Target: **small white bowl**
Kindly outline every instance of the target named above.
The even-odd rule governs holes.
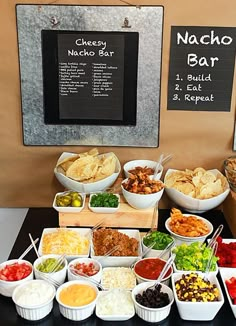
[[[157,162],[156,161],[148,160],[133,160],[124,164],[123,169],[124,169],[124,173],[126,178],[129,178],[131,174],[129,171],[134,169],[137,167],[141,167],[143,168],[147,167],[153,169],[154,171],[157,164]],[[157,180],[161,178],[163,171],[163,167],[161,164],[160,168],[160,172],[158,172],[155,179]]]
[[[218,195],[208,199],[197,199],[187,195],[173,188],[165,187],[165,191],[170,199],[183,210],[193,213],[201,213],[215,208],[221,204],[225,200],[228,195],[230,191],[230,188],[228,182],[226,182],[224,192]],[[168,169],[165,175],[164,182],[165,184],[169,174],[175,171],[180,171],[178,170],[172,169]],[[214,169],[209,171],[216,175],[221,174],[223,178],[222,172],[218,171],[220,170]]]
[[[170,287],[164,284],[162,284],[161,291],[168,294],[170,300],[169,304],[164,307],[160,308],[149,308],[139,304],[136,300],[135,298],[137,294],[141,294],[149,287],[155,283],[155,281],[153,282],[146,282],[138,284],[132,291],[132,297],[135,307],[136,314],[142,319],[145,321],[155,323],[159,322],[167,318],[170,313],[171,307],[174,301],[173,292]]]
[[[88,206],[91,211],[97,213],[107,213],[109,214],[114,213],[118,211],[120,207],[120,195],[118,194],[114,194],[118,199],[118,206],[116,207],[95,207],[91,206],[91,203],[92,197],[96,195],[97,194],[90,194],[89,201],[89,202]]]
[[[218,265],[219,269],[224,268],[234,269],[233,263],[231,260],[232,265],[230,263],[228,267],[221,259],[219,259],[217,263],[218,263]],[[221,243],[227,245],[231,243],[236,243],[236,239],[232,238],[223,238]],[[227,251],[227,261],[228,261],[232,259],[233,261],[234,255],[234,249],[231,254],[230,250],[228,253]],[[217,253],[219,258],[224,258],[225,253],[225,249],[222,254],[218,254],[220,250],[221,246],[222,245],[218,244]]]
[[[16,281],[7,281],[0,279],[0,294],[7,297],[12,297],[13,292],[16,287],[28,281],[33,279],[33,266],[30,262],[25,260],[11,259],[0,264],[0,269],[3,269],[5,266],[17,263],[21,264],[22,263],[27,264],[31,269],[31,273],[26,277],[20,280]]]
[[[143,258],[135,263],[133,270],[134,273],[136,277],[138,283],[149,282],[155,281],[159,275],[159,274],[154,278],[146,278],[142,275],[138,273],[136,269],[137,269],[138,265],[142,264],[146,262],[159,261],[162,265],[162,269],[161,267],[160,272],[163,268],[166,262],[164,259],[162,259],[155,257],[150,257],[146,258]],[[161,282],[162,284],[169,285],[171,277],[172,273],[173,275],[173,269],[171,265],[170,267],[166,274],[168,275],[164,277]],[[154,267],[150,265],[149,269],[150,271],[154,271]],[[147,266],[146,269],[147,271]]]
[[[136,209],[146,209],[154,207],[160,200],[162,196],[164,191],[164,187],[159,191],[154,193],[148,194],[143,194],[133,193],[128,191],[123,187],[123,183],[127,182],[128,181],[128,177],[127,179],[123,180],[121,185],[122,193],[125,199],[128,203],[131,206]]]
[[[207,277],[210,282],[216,285],[219,291],[219,301],[209,302],[188,302],[179,300],[175,288],[175,282],[180,279],[181,279],[183,274],[189,274],[189,272],[182,273],[173,273],[171,279],[173,292],[178,311],[181,318],[185,320],[200,321],[206,321],[213,320],[216,315],[224,303],[224,297],[219,283],[215,274],[210,273]],[[197,272],[193,272],[201,276],[205,274]]]
[[[111,175],[101,180],[94,182],[91,183],[81,182],[74,180],[64,175],[57,166],[58,166],[59,162],[63,161],[65,159],[70,157],[77,156],[78,154],[67,152],[63,152],[59,158],[57,162],[56,166],[54,169],[54,173],[59,182],[67,189],[69,189],[80,192],[88,194],[92,192],[104,191],[104,190],[108,188],[115,182],[118,177],[121,170],[120,162],[119,161],[117,157],[116,158],[116,167],[115,172]],[[99,157],[104,156],[108,157],[106,156],[114,155],[114,153],[104,153],[97,156]]]
[[[66,206],[57,206],[56,201],[57,196],[64,195],[65,195],[71,191],[64,191],[66,192],[62,192],[56,193],[56,194],[53,201],[53,208],[59,212],[64,213],[78,213],[80,212],[84,209],[86,196],[84,193],[80,193],[78,192],[82,198],[82,206],[78,207]]]
[[[101,319],[105,321],[124,321],[129,319],[133,317],[135,313],[134,305],[132,299],[131,292],[121,289],[113,289],[108,291],[100,291],[98,297],[96,305],[96,316]]]
[[[78,258],[71,261],[70,262],[68,265],[67,273],[68,279],[69,281],[74,280],[79,280],[81,279],[79,275],[75,275],[70,269],[71,268],[73,268],[73,266],[79,263],[82,264],[83,262],[86,266],[87,265],[92,263],[98,271],[97,273],[93,275],[88,277],[88,282],[90,279],[100,283],[101,279],[102,273],[102,266],[99,261],[96,260],[88,257],[89,258]]]
[[[60,270],[56,272],[51,273],[43,272],[39,271],[37,267],[47,259],[50,258],[59,259],[60,257],[60,255],[52,254],[47,254],[49,255],[44,255],[40,257],[35,260],[33,265],[35,278],[38,279],[42,279],[47,281],[50,283],[51,279],[53,281],[51,282],[56,281],[60,286],[65,281],[67,273],[67,269],[68,263],[66,259],[64,257],[63,264],[63,268]]]
[[[53,307],[53,300],[55,296],[56,291],[53,285],[52,285],[46,281],[42,280],[30,280],[16,287],[13,293],[12,299],[15,304],[17,313],[24,319],[32,321],[36,321],[42,319],[48,315],[51,311]]]
[[[59,309],[61,314],[66,318],[73,321],[80,321],[85,319],[91,316],[94,312],[97,299],[98,295],[98,291],[97,287],[86,281],[80,280],[72,280],[74,281],[69,281],[61,285],[57,290],[56,295],[56,299],[59,305]],[[80,306],[70,306],[65,304],[61,302],[60,298],[60,294],[62,290],[72,285],[86,285],[94,289],[96,295],[95,299],[88,304]]]
[[[202,220],[207,226],[209,231],[207,234],[197,237],[190,237],[182,236],[178,234],[173,232],[170,227],[169,224],[171,220],[171,218],[168,218],[165,223],[165,226],[167,230],[174,239],[175,240],[175,244],[178,245],[184,243],[191,244],[189,243],[195,242],[199,242],[203,243],[206,239],[213,231],[213,226],[211,222],[210,222],[206,219],[200,216],[191,214],[181,214],[186,217],[190,216],[194,216],[197,218]]]
[[[232,277],[236,277],[235,269],[229,268],[220,268],[220,274],[222,281],[226,294],[228,301],[234,316],[236,319],[236,304],[233,304],[231,297],[230,298],[229,292],[226,285],[225,281],[230,279]]]

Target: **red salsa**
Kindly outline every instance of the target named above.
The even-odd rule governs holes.
[[[156,280],[163,268],[165,264],[165,261],[161,260],[158,258],[150,258],[141,260],[137,263],[136,264],[134,270],[138,275],[144,278],[152,280]],[[171,268],[169,268],[169,269],[165,275],[164,278],[168,277],[171,273]]]

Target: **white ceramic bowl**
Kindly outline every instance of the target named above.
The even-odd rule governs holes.
[[[138,293],[142,294],[147,288],[148,287],[154,284],[156,282],[145,282],[137,285],[132,291],[132,297],[135,307],[136,314],[142,319],[145,321],[155,323],[159,322],[167,318],[170,313],[171,307],[174,301],[173,293],[171,289],[166,285],[162,284],[161,292],[167,293],[169,296],[170,303],[164,307],[160,308],[149,308],[139,304],[137,302],[135,298]]]
[[[175,262],[173,262],[173,269],[174,273],[184,273],[187,271],[185,270],[181,270],[177,269]],[[214,271],[209,271],[210,274],[217,275],[219,270],[217,263],[216,265],[216,270]],[[188,272],[193,272],[193,270],[188,270]],[[203,271],[199,271],[199,270],[196,272],[201,272]]]
[[[95,309],[96,301],[97,301],[98,291],[97,287],[86,281],[80,280],[72,280],[74,281],[69,281],[61,285],[57,290],[56,295],[56,299],[59,305],[59,309],[61,314],[66,318],[73,321],[80,321],[86,319],[92,315]],[[88,304],[80,306],[70,306],[62,303],[60,299],[60,292],[64,289],[72,285],[78,285],[76,284],[82,285],[86,285],[94,289],[96,296],[94,300]]]
[[[101,319],[105,321],[124,321],[129,319],[133,317],[135,313],[134,305],[130,291],[119,289],[114,289],[107,291],[100,291],[98,297],[96,305],[96,316]]]
[[[94,281],[99,282],[101,281],[102,271],[102,266],[99,261],[96,260],[88,257],[89,258],[78,258],[71,261],[70,262],[68,265],[67,273],[68,279],[69,281],[74,280],[79,280],[82,278],[78,275],[76,275],[69,269],[72,268],[77,264],[79,264],[78,263],[87,265],[92,264],[93,264],[98,271],[97,273],[93,275],[88,277],[88,282],[91,278],[91,280],[96,280]]]
[[[189,244],[193,242],[198,242],[196,241],[203,243],[206,239],[213,231],[213,225],[206,219],[197,215],[189,214],[182,214],[182,215],[187,217],[190,216],[194,216],[200,219],[207,225],[209,232],[206,234],[202,236],[196,237],[190,237],[182,236],[176,233],[171,230],[169,224],[171,220],[171,218],[168,218],[165,223],[165,226],[167,230],[174,239],[175,240],[175,244],[178,245],[184,243],[185,243]]]
[[[62,192],[56,193],[56,194],[53,201],[53,208],[59,212],[64,213],[78,213],[84,209],[86,196],[84,193],[79,193],[81,196],[83,200],[82,202],[82,206],[78,207],[67,206],[63,207],[61,206],[57,206],[56,201],[57,196],[64,195],[65,195],[70,192],[68,191],[64,191],[66,192]]]
[[[3,269],[5,266],[17,263],[21,264],[22,263],[27,264],[31,269],[31,273],[26,277],[20,280],[16,281],[7,281],[0,279],[0,294],[7,297],[11,297],[15,288],[20,285],[28,281],[33,279],[33,266],[30,262],[25,260],[11,259],[0,264],[0,269]]]
[[[120,232],[125,234],[130,237],[135,238],[138,242],[138,255],[136,256],[107,256],[109,257],[99,256],[95,255],[94,249],[93,246],[93,242],[91,239],[91,258],[92,258],[99,261],[103,267],[128,267],[135,261],[140,258],[141,258],[142,250],[141,243],[140,234],[139,230],[133,229],[116,229]]]
[[[91,228],[67,228],[45,228],[42,233],[39,245],[38,251],[40,256],[48,254],[66,254],[67,261],[77,258],[82,257],[88,257],[90,252],[90,242]],[[57,232],[64,231],[70,231],[75,232],[76,236],[79,236],[77,240],[72,236],[65,241],[66,237],[65,236],[61,236],[54,240],[50,240],[50,248],[52,252],[48,252],[49,248],[45,253],[44,246],[44,236],[50,234],[57,235]],[[88,245],[84,246],[83,252],[81,251],[82,247],[81,243],[85,244],[85,240]],[[58,243],[62,244],[59,251],[58,249]],[[54,244],[57,245],[54,249]],[[71,249],[73,245],[73,250]]]
[[[220,274],[225,291],[228,301],[234,316],[236,319],[236,304],[233,304],[232,300],[229,294],[229,292],[226,285],[225,281],[230,279],[232,277],[236,277],[235,269],[229,268],[220,268]]]
[[[164,188],[163,188],[159,191],[155,193],[149,194],[139,194],[130,192],[125,189],[124,188],[122,184],[121,185],[122,193],[125,199],[128,203],[131,206],[136,209],[146,209],[151,208],[155,206],[157,202],[159,202],[163,194],[164,190]],[[128,179],[124,179],[122,183],[127,182]]]
[[[88,206],[91,211],[95,213],[100,213],[107,214],[105,213],[109,214],[114,213],[118,211],[120,207],[120,195],[118,194],[114,194],[118,199],[118,206],[116,207],[95,207],[91,206],[91,200],[94,195],[97,195],[95,194],[90,194]]]
[[[155,170],[156,165],[157,163],[156,161],[148,160],[133,160],[124,164],[123,169],[124,169],[124,173],[126,178],[129,178],[131,174],[129,171],[135,169],[136,167],[140,167],[144,168],[146,167],[151,168]],[[157,180],[161,178],[163,171],[163,167],[161,164],[160,168],[160,172],[158,172],[155,179]]]
[[[173,273],[171,278],[172,286],[174,297],[180,317],[184,320],[201,321],[206,321],[213,320],[216,315],[224,303],[224,297],[219,283],[217,278],[215,274],[210,273],[207,277],[211,283],[216,284],[219,291],[219,301],[207,302],[192,302],[180,301],[177,296],[175,288],[175,282],[181,278],[183,274],[187,274],[190,272],[186,272],[182,273]],[[202,276],[205,274],[200,273],[196,273]]]
[[[69,178],[62,173],[59,168],[57,168],[58,163],[65,159],[69,157],[77,156],[77,154],[68,152],[63,152],[61,156],[60,156],[54,169],[54,173],[59,182],[67,189],[68,189],[88,194],[92,192],[103,191],[109,187],[115,182],[118,177],[121,170],[120,162],[119,161],[117,157],[117,159],[115,172],[111,175],[106,178],[103,179],[92,183],[86,183],[77,181],[70,178]],[[110,153],[100,154],[99,156],[103,155],[108,156],[112,154]]]
[[[207,199],[199,199],[193,198],[190,196],[186,195],[179,191],[173,188],[169,188],[167,187],[166,186],[165,191],[170,199],[177,205],[182,209],[192,213],[199,213],[207,211],[215,208],[221,204],[222,204],[228,195],[230,191],[230,188],[228,182],[224,191],[224,192],[214,197]],[[179,170],[172,169],[168,169],[165,175],[164,182],[165,184],[167,176],[174,171],[178,171]],[[216,175],[221,173],[219,170],[215,169],[211,170],[208,171],[210,171]]]
[[[17,313],[24,319],[32,321],[36,321],[42,319],[48,315],[51,311],[53,307],[53,300],[55,296],[56,291],[53,285],[52,285],[46,281],[42,280],[30,280],[16,287],[13,293],[12,299],[15,304]]]
[[[134,273],[136,277],[138,283],[149,282],[155,281],[159,275],[161,270],[162,270],[166,262],[164,259],[162,259],[155,257],[150,257],[146,258],[143,258],[135,263],[133,270]],[[144,275],[138,272],[137,269],[140,265],[146,262],[151,262],[154,261],[161,261],[159,262],[163,265],[159,272],[155,278],[145,278]],[[162,284],[169,285],[171,277],[171,276],[173,273],[173,268],[171,265],[170,267],[166,274],[168,275],[164,277],[161,282]],[[155,271],[154,267],[150,265],[149,269],[151,273]],[[147,266],[146,269],[147,271]]]
[[[136,278],[131,268],[127,267],[104,267],[101,280],[101,284],[105,291],[106,290],[117,289],[132,290],[136,285]]]
[[[48,255],[44,255],[40,257],[35,260],[33,265],[35,278],[38,279],[42,279],[48,281],[49,283],[55,281],[58,283],[58,286],[65,282],[65,278],[66,280],[68,262],[67,262],[66,258],[64,258],[63,263],[63,268],[60,270],[56,272],[51,273],[43,272],[39,271],[38,268],[39,264],[43,263],[46,259],[50,258],[59,259],[61,255],[49,254]]]

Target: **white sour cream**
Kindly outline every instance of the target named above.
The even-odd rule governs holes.
[[[45,303],[53,297],[54,297],[55,293],[55,292],[54,288],[45,282],[39,282],[35,281],[34,283],[33,281],[25,284],[18,290],[15,297],[15,301],[18,305],[25,306],[29,306],[29,307],[43,304]]]

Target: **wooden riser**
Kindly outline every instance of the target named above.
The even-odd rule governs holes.
[[[158,212],[153,225],[153,208],[142,210],[138,210],[133,208],[125,202],[121,194],[120,206],[119,210],[115,213],[109,214],[103,214],[95,213],[89,210],[88,205],[88,198],[86,198],[85,208],[81,212],[77,213],[59,213],[59,227],[74,226],[91,227],[103,219],[104,221],[103,226],[109,227],[126,228],[150,228],[152,227],[157,228],[158,220]]]

